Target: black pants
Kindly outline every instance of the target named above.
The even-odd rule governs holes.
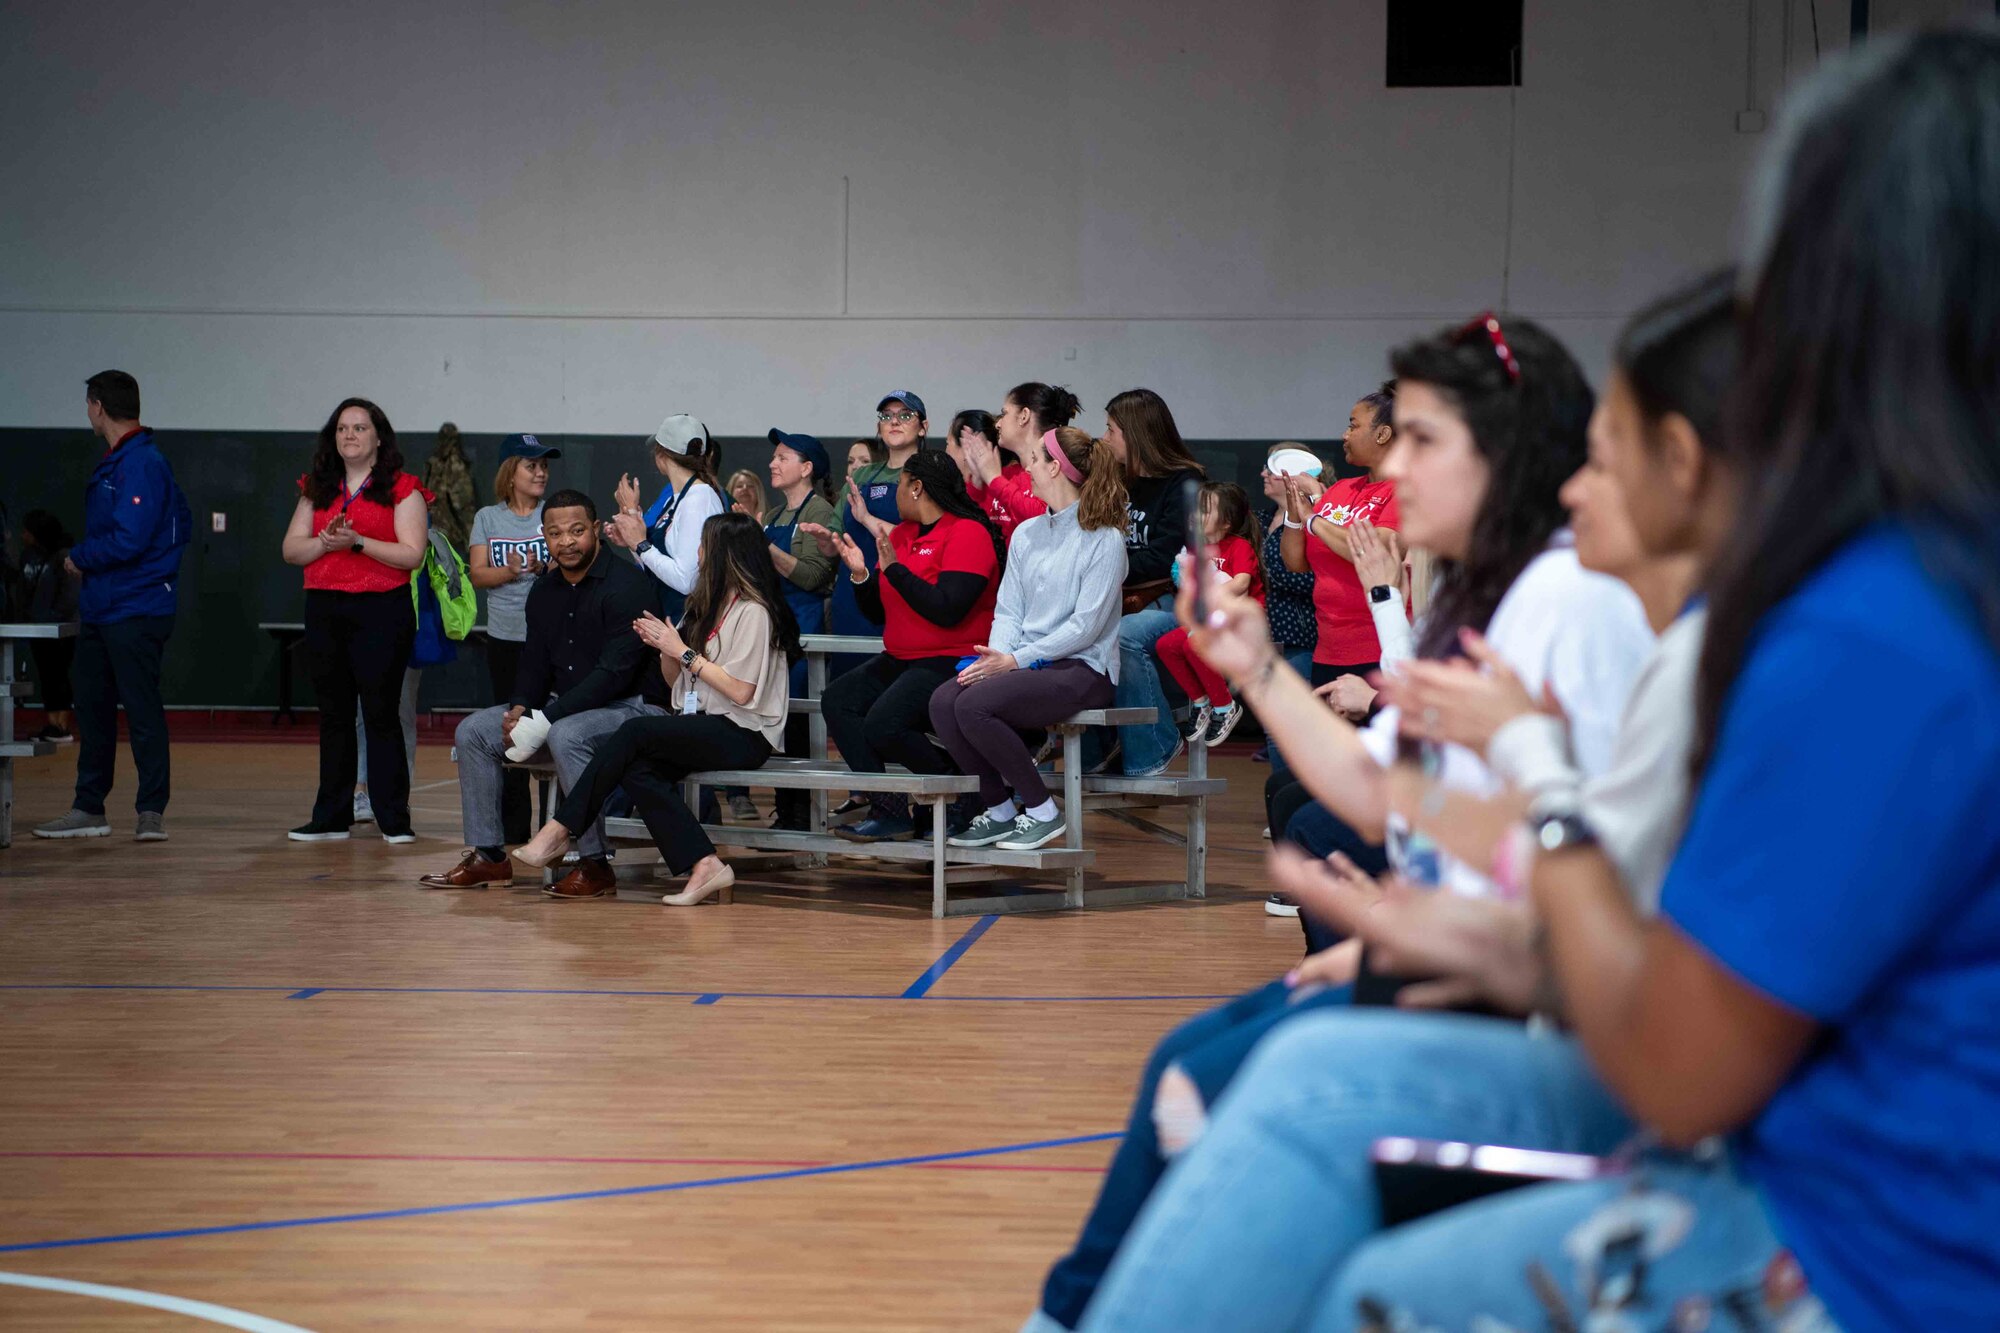
[[[73,639],[58,640],[31,640],[31,648],[37,671],[42,705],[45,712],[70,711],[74,706],[74,690],[72,672],[78,642]]]
[[[320,733],[319,778],[312,823],[321,826],[349,827],[357,775],[356,714],[358,710],[369,739],[367,785],[379,828],[386,833],[408,831],[410,820],[408,802],[410,781],[399,712],[403,677],[411,656],[415,627],[412,599],[407,588],[375,593],[307,590],[303,642],[319,710]]]
[[[949,756],[928,739],[930,697],[940,685],[956,676],[957,658],[897,659],[885,653],[868,659],[859,667],[827,684],[821,709],[830,735],[848,766],[857,773],[882,773],[889,762],[898,762],[917,774],[948,774],[955,771]],[[877,808],[895,814],[907,808],[907,802],[877,800]]]
[[[522,769],[506,769],[503,773],[501,807],[504,836],[507,843],[515,844],[527,841],[531,835],[532,809],[529,775]],[[489,633],[486,638],[486,659],[493,704],[506,705],[512,695],[523,643],[497,638]]]
[[[683,875],[716,849],[682,799],[680,784],[689,773],[714,769],[749,769],[761,767],[773,750],[763,736],[721,716],[701,714],[637,717],[600,742],[589,764],[559,805],[554,818],[574,834],[590,827],[613,790],[622,786],[635,805],[671,871]]]
[[[77,639],[74,676],[79,752],[74,808],[93,814],[105,813],[105,800],[112,788],[117,744],[117,711],[125,708],[131,748],[139,776],[135,808],[140,813],[164,813],[170,796],[169,742],[160,685],[164,648],[174,626],[173,616],[136,618],[102,624],[83,624]]]

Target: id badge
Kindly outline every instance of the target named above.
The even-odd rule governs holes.
[[[683,716],[693,716],[699,714],[700,710],[699,698],[695,690],[691,686],[682,694],[680,711]]]

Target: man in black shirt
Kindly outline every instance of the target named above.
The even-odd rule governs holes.
[[[643,612],[658,612],[658,591],[653,579],[602,546],[594,502],[580,492],[565,489],[544,502],[543,529],[552,567],[533,584],[526,605],[527,634],[509,703],[470,714],[456,730],[464,835],[471,848],[453,869],[421,878],[425,888],[478,888],[512,883],[512,866],[504,850],[501,807],[504,755],[517,743],[516,728],[547,737],[530,758],[555,763],[560,786],[567,790],[581,776],[599,742],[633,717],[665,713],[666,688],[657,658],[634,633],[633,623]],[[579,864],[550,891],[558,898],[601,897],[616,890],[601,820],[578,840]]]

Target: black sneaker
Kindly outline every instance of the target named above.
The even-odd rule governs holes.
[[[350,836],[349,825],[329,824],[311,822],[290,830],[287,835],[289,840],[304,842],[317,842],[347,840]]]
[[[57,726],[51,724],[45,726],[31,737],[33,741],[45,743],[74,743],[74,738],[73,734]]]

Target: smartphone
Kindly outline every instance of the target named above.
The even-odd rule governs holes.
[[[1580,1154],[1444,1141],[1394,1137],[1375,1140],[1371,1155],[1384,1227],[1393,1227],[1490,1195],[1535,1184],[1591,1180],[1621,1174],[1622,1166],[1611,1159]]]
[[[1189,477],[1182,484],[1182,498],[1185,532],[1185,545],[1193,560],[1192,614],[1196,625],[1206,625],[1209,613],[1207,589],[1212,561],[1212,554],[1207,539],[1201,513],[1201,483]]]

